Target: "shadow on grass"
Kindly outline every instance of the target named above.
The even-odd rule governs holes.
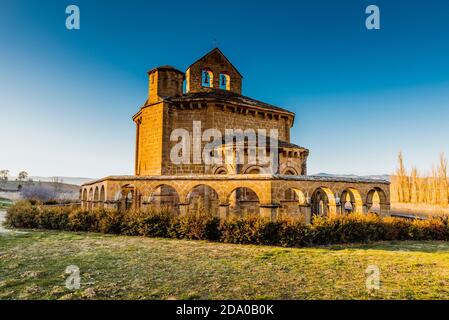
[[[348,244],[330,245],[323,248],[331,250],[378,250],[387,251],[410,252],[437,253],[438,252],[444,253],[449,252],[449,242],[443,241],[387,241],[383,242],[377,242],[362,244]]]
[[[445,241],[382,241],[383,242],[338,244],[320,245],[297,247],[268,246],[251,244],[247,245],[236,245],[241,247],[250,246],[254,246],[262,248],[267,248],[280,249],[278,253],[286,253],[296,249],[317,249],[333,251],[348,250],[368,250],[400,252],[444,253],[449,253],[449,242]],[[121,237],[127,237],[134,238],[134,236],[128,236],[88,232],[75,232],[55,230],[9,229],[2,229],[0,218],[0,233],[5,241],[7,236],[14,237],[19,237],[23,239],[31,239],[35,240],[44,239],[49,237],[72,241],[88,238],[95,239]],[[211,244],[237,246],[234,244],[220,242],[210,242]],[[163,239],[168,240],[179,241],[176,239]],[[260,259],[270,258],[265,256]],[[185,241],[196,241],[194,240],[182,240]],[[207,242],[202,239],[201,242]]]

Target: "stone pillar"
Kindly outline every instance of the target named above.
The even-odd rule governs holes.
[[[344,205],[341,204],[341,203],[337,203],[339,204],[336,204],[336,209],[337,215],[344,215],[345,211],[344,213]]]
[[[300,205],[300,211],[302,215],[303,213],[304,219],[304,223],[307,224],[311,224],[312,216],[312,209],[310,205]]]
[[[140,193],[136,190],[134,192],[133,198],[133,202],[132,206],[134,210],[140,210],[141,201],[141,197]]]
[[[269,204],[267,205],[260,205],[260,213],[261,217],[268,218],[271,220],[276,220],[276,219],[278,215],[279,205],[273,204]]]
[[[222,220],[226,220],[229,216],[229,204],[220,204],[219,207],[219,218]]]
[[[370,207],[371,209],[372,204],[369,204],[367,203],[363,205],[363,212],[364,214],[368,214],[369,212]]]
[[[390,204],[380,204],[380,215],[383,216],[390,216]]]
[[[186,215],[188,213],[188,209],[189,205],[188,203],[180,203],[179,205],[180,213],[181,217],[182,215]]]
[[[127,201],[126,197],[122,197],[120,200],[119,209],[120,212],[125,212],[126,210]]]
[[[337,205],[328,204],[328,215],[329,217],[333,217],[337,216]]]
[[[212,196],[210,191],[211,191],[210,189],[205,186],[203,186],[204,200],[204,208],[205,212],[211,212],[211,196]]]
[[[353,207],[353,212],[357,214],[362,214],[366,213],[365,211],[365,207],[364,205],[360,205],[354,204]]]

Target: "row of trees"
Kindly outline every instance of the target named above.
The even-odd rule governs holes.
[[[433,166],[430,175],[422,175],[416,167],[413,167],[409,172],[405,167],[402,153],[399,153],[398,158],[398,167],[394,176],[391,177],[391,199],[393,202],[412,203],[418,203],[436,205],[447,207],[449,204],[449,188],[447,167],[448,163],[444,153],[440,154],[438,164]]]
[[[5,182],[9,180],[9,173],[10,171],[6,169],[2,169],[4,170],[0,170],[0,181],[1,181]],[[25,181],[28,177],[28,173],[25,171],[20,171],[18,175],[17,180],[21,181]]]

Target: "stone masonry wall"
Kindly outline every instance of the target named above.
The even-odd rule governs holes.
[[[136,166],[136,175],[158,175],[162,174],[162,148],[163,136],[164,102],[162,102],[142,109],[141,114],[135,121],[139,127],[137,130],[136,147],[137,148],[136,155],[137,159]],[[139,126],[138,122],[142,122]]]
[[[277,118],[265,116],[261,114],[247,114],[237,111],[233,108],[228,108],[214,103],[204,104],[199,104],[194,107],[181,109],[172,105],[167,107],[166,117],[164,121],[164,136],[162,166],[162,173],[168,175],[202,174],[207,173],[204,164],[194,164],[191,156],[191,164],[183,164],[177,165],[172,163],[170,159],[170,151],[177,142],[170,142],[170,135],[173,130],[179,128],[184,128],[192,134],[194,121],[201,121],[202,132],[207,129],[214,128],[220,131],[224,137],[225,129],[251,129],[255,130],[260,129],[265,129],[269,135],[269,129],[278,129],[279,140],[289,141],[288,133],[290,129],[288,125],[287,119],[281,117]],[[202,150],[207,142],[202,142],[201,148]]]
[[[174,97],[182,95],[183,91],[182,87],[183,85],[184,73],[171,67],[161,67],[155,69],[148,72],[149,78],[149,95],[148,102],[150,104],[162,101],[162,97]]]
[[[241,94],[242,90],[242,78],[241,76],[219,51],[214,51],[205,56],[192,65],[191,65],[186,74],[187,75],[188,87],[190,92],[209,91],[210,88],[202,86],[202,70],[206,69],[212,71],[213,75],[213,88],[217,89],[220,87],[219,78],[220,73],[227,73],[230,77],[230,91]]]

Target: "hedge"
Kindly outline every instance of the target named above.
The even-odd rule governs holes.
[[[436,218],[428,220],[407,220],[389,217],[383,218],[373,214],[363,215],[352,214],[336,217],[315,217],[311,225],[306,225],[298,219],[287,217],[282,217],[274,221],[255,216],[235,217],[222,221],[207,213],[193,213],[181,216],[176,216],[167,211],[161,210],[155,210],[128,212],[124,214],[116,210],[99,209],[92,211],[81,210],[68,207],[44,207],[25,201],[19,201],[8,209],[5,224],[10,227],[21,228],[46,229],[95,232],[140,236],[217,241],[228,243],[272,245],[291,247],[332,244],[355,243],[390,240],[449,240],[449,222],[447,218]]]

